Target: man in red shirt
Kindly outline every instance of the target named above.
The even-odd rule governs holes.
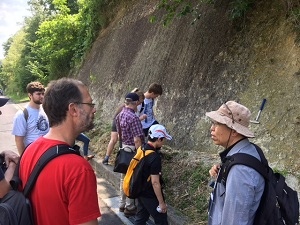
[[[74,154],[66,154],[55,158],[47,164],[40,174],[32,191],[30,197],[33,209],[33,213],[35,224],[40,225],[51,225],[55,224],[60,225],[75,224],[94,225],[98,225],[97,218],[101,216],[98,204],[97,187],[95,174],[89,163],[83,158]],[[42,154],[52,147],[62,144],[73,146],[76,138],[79,134],[92,128],[95,110],[95,106],[86,86],[81,82],[74,79],[63,78],[58,80],[50,82],[44,97],[43,107],[48,117],[50,126],[50,130],[45,136],[41,137],[27,147],[21,159],[20,168],[20,177],[22,181],[23,189],[33,168]]]

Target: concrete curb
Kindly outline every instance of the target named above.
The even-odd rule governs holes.
[[[113,172],[113,166],[111,165],[103,165],[101,160],[96,157],[89,161],[90,162],[93,168],[99,176],[105,179],[112,184],[115,189],[119,191],[120,181],[120,174],[118,173]],[[187,224],[187,219],[182,215],[175,210],[172,206],[168,205],[168,217],[169,225],[182,225]]]

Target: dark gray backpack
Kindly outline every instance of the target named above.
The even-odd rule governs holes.
[[[33,218],[30,201],[27,197],[28,197],[37,179],[39,174],[48,162],[57,157],[61,155],[68,154],[76,154],[80,155],[77,148],[71,148],[66,145],[58,145],[51,148],[44,153],[40,158],[36,164],[26,184],[23,192],[18,191],[18,188],[21,183],[19,176],[19,162],[15,171],[14,176],[11,182],[12,190],[7,194],[0,200],[0,225],[33,225],[34,223]]]
[[[239,164],[245,165],[254,169],[262,175],[265,179],[265,187],[263,195],[258,209],[255,216],[254,225],[299,225],[299,206],[298,195],[296,191],[292,189],[287,185],[285,181],[285,177],[279,173],[275,172],[269,167],[268,162],[264,155],[262,150],[256,145],[252,143],[256,148],[256,149],[259,154],[261,161],[254,157],[250,155],[242,153],[237,153],[233,155],[227,157],[223,160],[218,181],[223,183],[226,187],[226,182],[228,174],[232,166]]]

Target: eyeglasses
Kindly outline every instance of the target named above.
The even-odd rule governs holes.
[[[228,114],[231,115],[232,123],[233,125],[235,121],[233,115],[233,114],[229,107],[228,107],[226,103],[224,103],[225,106],[228,111],[229,111]]]
[[[75,102],[75,104],[84,104],[88,105],[92,108],[95,108],[95,105],[97,104],[93,103],[89,103],[79,102]]]

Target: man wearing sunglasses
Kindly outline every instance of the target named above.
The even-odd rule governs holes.
[[[216,181],[209,209],[208,225],[221,225],[253,225],[255,214],[260,202],[264,189],[265,182],[263,177],[254,169],[243,165],[234,165],[229,171],[225,186],[223,179],[218,179],[220,169],[220,165],[214,165],[209,172],[210,174]],[[253,133],[249,128],[250,118],[251,114],[248,108],[240,104],[233,101],[229,101],[224,104],[216,111],[205,113],[211,119],[212,123],[210,130],[211,132],[211,138],[214,144],[224,147],[224,150],[219,154],[222,161],[226,157],[238,153],[245,153],[255,157],[260,160],[259,155],[254,145],[247,140],[254,137]]]

